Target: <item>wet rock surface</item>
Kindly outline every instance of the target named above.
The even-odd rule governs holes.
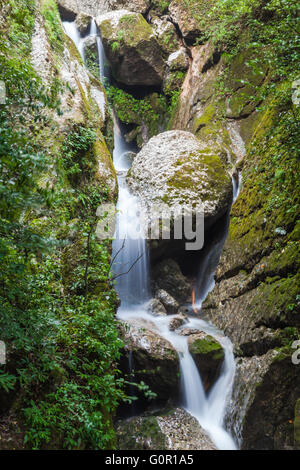
[[[179,314],[175,316],[170,320],[169,327],[170,331],[175,331],[187,322],[187,316],[183,314]]]
[[[300,378],[295,373],[295,368],[289,355],[278,351],[270,350],[265,355],[258,357],[242,358],[237,361],[237,368],[233,392],[231,412],[227,418],[228,423],[235,434],[239,437],[242,449],[292,449],[294,445],[294,434],[293,430],[294,416],[294,404],[297,400],[300,383]]]
[[[203,332],[198,332],[188,334],[188,343],[189,351],[195,362],[199,371],[205,390],[208,392],[220,374],[221,368],[224,361],[224,350],[218,341],[211,336]]]
[[[168,292],[163,289],[158,289],[156,292],[156,297],[164,306],[168,314],[176,314],[179,308],[179,304]]]
[[[126,370],[128,367],[128,353],[131,352],[133,375],[136,382],[144,381],[150,387],[151,391],[157,394],[157,401],[162,402],[166,401],[170,398],[178,396],[180,379],[179,378],[179,361],[177,353],[172,345],[158,334],[153,324],[154,330],[148,329],[143,321],[139,324],[135,319],[134,324],[121,323],[122,336],[125,346],[125,354],[123,357],[123,362],[122,369]]]
[[[216,449],[210,438],[201,427],[195,418],[181,408],[177,408],[172,410],[151,415],[146,415],[116,423],[116,430],[118,442],[117,447],[121,450],[125,449],[132,450],[214,450]]]
[[[148,313],[152,314],[155,316],[159,316],[163,315],[163,316],[167,314],[165,307],[158,299],[151,299],[148,303],[146,308]]]

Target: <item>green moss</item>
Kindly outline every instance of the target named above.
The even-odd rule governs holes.
[[[167,114],[167,104],[165,98],[157,93],[153,93],[147,96],[143,99],[137,99],[129,93],[115,87],[109,87],[107,93],[120,120],[126,124],[133,124],[137,126],[146,126],[148,130],[149,138],[159,133],[160,128],[163,127],[166,114]],[[139,135],[139,130],[137,127],[136,135]]]
[[[218,155],[214,155],[211,150],[208,148],[198,152],[196,154],[192,153],[187,156],[184,156],[183,161],[179,159],[177,163],[177,167],[172,176],[167,180],[167,186],[171,189],[179,191],[181,190],[192,189],[194,186],[194,167],[201,168],[206,172],[206,179],[207,185],[203,190],[201,196],[201,201],[211,200],[217,197],[226,185],[230,184],[225,168]],[[165,195],[165,199],[167,197],[169,203],[171,203],[173,197],[171,193],[170,195]],[[187,202],[189,201],[189,196],[187,194]]]
[[[46,31],[53,50],[58,53],[62,54],[64,47],[63,43],[64,39],[64,33],[62,27],[59,13],[57,4],[55,0],[41,0],[41,12],[44,18]]]
[[[115,52],[119,50],[123,43],[125,43],[129,46],[135,47],[142,41],[148,42],[153,36],[153,32],[151,27],[143,17],[141,14],[131,13],[133,14],[126,14],[121,17],[119,21],[119,28],[116,34],[115,31],[111,24],[110,20],[106,20],[101,23],[101,29],[102,35],[111,45],[116,44],[113,48]],[[145,42],[142,46],[145,47]]]
[[[224,358],[224,352],[222,346],[212,337],[211,336],[207,336],[206,338],[200,339],[201,338],[194,340],[189,350],[191,354],[196,355],[206,355],[210,356],[213,360],[220,360]]]
[[[139,418],[123,423],[118,433],[118,450],[141,450],[148,449],[165,450],[167,445],[165,436],[161,431],[156,419],[154,416]]]
[[[269,278],[257,288],[257,292],[251,304],[251,308],[261,311],[261,316],[265,324],[272,326],[281,325],[300,326],[299,312],[300,310],[300,299],[299,294],[300,274],[286,278]]]

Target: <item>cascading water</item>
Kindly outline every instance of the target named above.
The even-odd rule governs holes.
[[[75,23],[76,22],[63,21],[63,26],[66,33],[72,40],[75,44],[83,60],[85,60],[84,47],[84,42],[78,29]]]
[[[189,317],[188,322],[189,327],[209,334],[219,341],[225,351],[225,357],[220,376],[207,396],[205,392],[201,378],[195,363],[189,351],[187,337],[179,335],[181,328],[175,332],[169,330],[169,324],[174,316],[155,317],[146,311],[145,304],[150,298],[150,280],[149,255],[146,243],[142,232],[137,235],[137,231],[140,224],[139,198],[131,194],[126,184],[126,175],[131,165],[130,157],[131,147],[125,140],[121,125],[115,116],[114,121],[114,137],[115,141],[114,158],[114,164],[118,174],[119,188],[118,214],[117,221],[116,238],[113,244],[114,271],[117,282],[116,287],[121,300],[121,306],[118,311],[118,318],[130,323],[137,320],[170,342],[177,351],[179,356],[183,391],[184,405],[187,411],[197,419],[202,427],[206,430],[219,449],[237,449],[234,441],[223,425],[227,405],[231,395],[235,371],[235,365],[232,345],[229,339],[212,325],[201,318]],[[206,254],[200,270],[197,294],[197,306],[201,306],[208,293],[214,287],[214,274],[227,233],[229,219],[228,215],[225,229],[217,241]],[[95,22],[92,21],[90,35],[97,35],[98,54],[101,80],[105,79],[105,59],[103,47]],[[64,22],[66,33],[72,38],[84,58],[84,53],[81,36],[78,32],[75,24]],[[238,184],[234,188],[234,201],[238,194]],[[132,230],[135,232],[133,237]]]

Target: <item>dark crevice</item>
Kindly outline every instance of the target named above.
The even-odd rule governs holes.
[[[212,55],[207,61],[204,65],[201,71],[202,73],[206,73],[207,71],[218,64],[221,58],[222,52],[217,50],[215,51],[214,51]]]
[[[63,21],[68,21],[72,22],[76,20],[77,14],[70,10],[58,4],[58,7],[62,22]]]

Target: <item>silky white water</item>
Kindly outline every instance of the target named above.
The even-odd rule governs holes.
[[[197,419],[200,424],[207,432],[218,449],[237,449],[234,440],[224,428],[224,419],[227,406],[231,397],[233,383],[235,372],[235,365],[232,345],[229,339],[212,325],[201,318],[189,317],[184,325],[175,332],[169,331],[169,324],[174,315],[156,317],[146,312],[147,301],[151,298],[149,256],[140,218],[140,210],[138,198],[130,193],[126,183],[126,175],[131,165],[131,146],[125,141],[121,127],[115,116],[114,121],[114,132],[115,146],[113,158],[115,167],[118,174],[119,187],[118,214],[116,228],[116,238],[113,243],[113,267],[116,280],[116,288],[121,300],[121,305],[117,313],[118,318],[129,323],[142,322],[145,327],[151,329],[171,343],[179,354],[183,394],[183,405],[187,411]],[[186,327],[199,330],[209,334],[218,340],[225,352],[225,358],[220,375],[207,397],[197,367],[188,349],[188,338],[179,334],[181,329]],[[209,250],[201,267],[198,278],[197,303],[199,307],[214,285],[214,274],[227,233],[226,228],[213,247]],[[91,35],[97,35],[98,54],[101,79],[105,78],[105,58],[102,44],[94,20],[91,25]],[[64,22],[66,32],[73,40],[84,58],[84,53],[81,38],[74,23]],[[234,188],[234,197],[237,197],[238,187]]]
[[[63,26],[66,33],[72,40],[75,44],[83,60],[85,60],[84,47],[84,41],[75,23],[76,22],[63,21]]]

